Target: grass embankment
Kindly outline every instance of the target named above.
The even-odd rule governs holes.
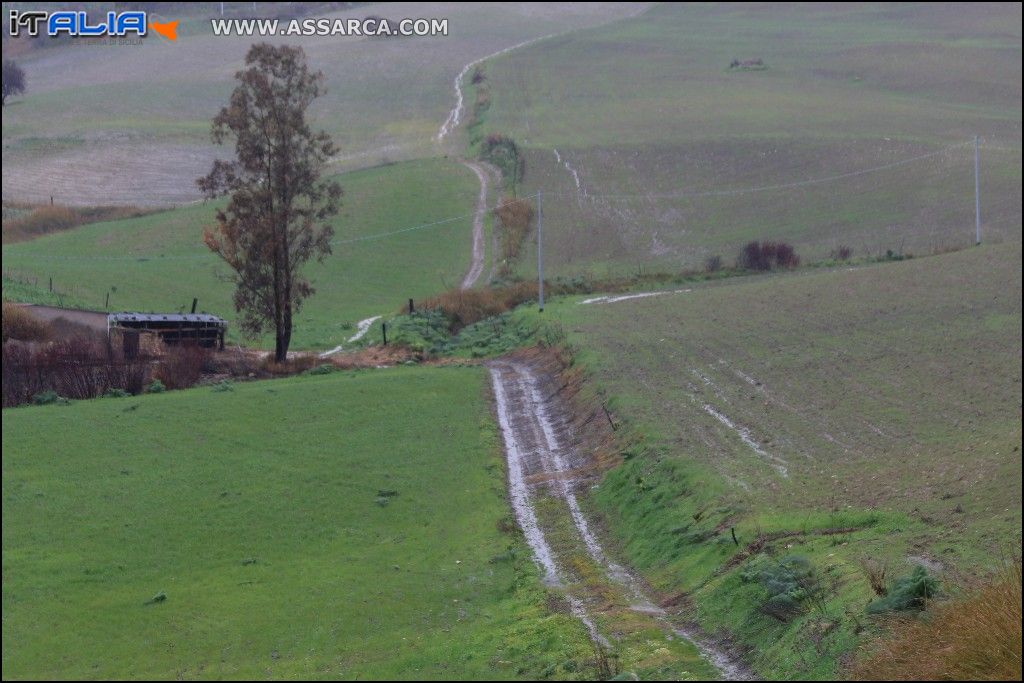
[[[461,165],[442,158],[383,166],[338,177],[345,191],[342,211],[335,221],[334,253],[321,264],[311,264],[305,269],[317,292],[296,316],[293,347],[320,350],[334,347],[354,333],[356,321],[393,309],[395,302],[410,297],[421,298],[458,283],[470,263],[472,216],[434,227],[363,241],[349,241],[471,213],[479,190],[476,175]],[[93,224],[26,242],[4,246],[4,298],[24,299],[30,288],[8,289],[17,280],[48,284],[52,276],[54,288],[91,308],[102,310],[109,292],[110,310],[179,311],[198,296],[200,309],[233,319],[232,285],[221,278],[227,271],[201,243],[202,228],[212,222],[214,206],[205,203],[131,219]]]
[[[622,553],[670,603],[692,614],[710,634],[729,635],[765,678],[829,678],[842,674],[849,656],[880,624],[864,607],[878,598],[865,566],[888,568],[883,590],[921,563],[948,589],[961,574],[985,575],[1018,549],[1021,525],[1020,450],[1021,303],[1020,246],[990,247],[890,264],[724,281],[647,299],[587,305],[571,299],[550,304],[542,317],[558,323],[589,376],[585,400],[609,408],[623,462],[609,471],[585,502],[600,517]],[[537,313],[525,309],[515,314],[522,325],[538,319]]]
[[[420,368],[333,374],[235,385],[231,392],[204,388],[164,394],[4,410],[3,451],[4,678],[493,678],[590,676],[593,654],[583,627],[568,615],[549,612],[535,566],[510,529],[499,440],[485,400],[483,370],[476,368]]]

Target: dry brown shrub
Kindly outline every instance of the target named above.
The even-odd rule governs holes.
[[[887,584],[887,564],[872,560],[864,557],[860,562],[861,567],[875,595],[882,597],[886,596],[888,591]]]
[[[394,365],[405,362],[423,360],[421,355],[405,347],[392,345],[386,346],[374,345],[355,351],[336,354],[329,357],[326,362],[340,369],[360,369]]]
[[[32,341],[44,341],[52,337],[52,330],[48,324],[36,318],[24,307],[8,302],[2,302],[2,339],[5,343],[9,340]]]
[[[161,381],[167,389],[173,390],[190,388],[200,380],[208,351],[198,346],[186,345],[168,346],[162,356],[155,372],[155,377]]]
[[[3,344],[3,403],[5,407],[27,403],[38,393],[52,391],[62,397],[72,399],[90,399],[115,390],[138,394],[149,380],[150,367],[148,362],[137,359],[125,359],[103,341],[93,336],[62,339],[42,344],[29,344],[13,341]]]
[[[1021,680],[1022,620],[1021,562],[1019,556],[1000,574],[989,581],[970,590],[961,598],[932,604],[920,617],[890,619],[886,637],[869,644],[851,668],[851,677],[860,680]]]
[[[424,301],[420,304],[421,308],[429,310],[436,309],[442,310],[449,321],[449,328],[453,333],[475,322],[507,312],[523,302],[538,298],[538,284],[533,281],[515,283],[500,287],[464,290],[460,289],[452,289]]]
[[[261,363],[259,374],[261,376],[278,377],[285,377],[298,374],[310,369],[319,364],[319,358],[314,354],[298,354],[290,355],[285,362],[281,363],[275,361],[272,354],[268,354]]]
[[[513,263],[518,257],[522,244],[532,229],[535,213],[533,205],[529,200],[506,198],[493,210],[500,240],[501,262],[500,272],[503,276],[508,274]]]
[[[135,217],[143,215],[148,212],[133,206],[108,206],[78,207],[47,204],[43,205],[17,205],[25,211],[14,218],[2,222],[2,239],[4,244],[29,240],[47,234],[71,229],[89,223]]]

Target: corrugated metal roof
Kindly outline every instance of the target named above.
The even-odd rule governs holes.
[[[228,323],[223,319],[213,315],[204,313],[196,314],[162,313],[121,312],[108,314],[109,323],[130,322],[197,322],[211,324],[225,325]]]

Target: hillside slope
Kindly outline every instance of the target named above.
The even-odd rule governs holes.
[[[587,498],[587,506],[602,519],[623,556],[672,604],[688,606],[709,633],[728,633],[750,651],[751,664],[764,677],[835,677],[843,660],[873,623],[863,609],[874,596],[861,564],[887,566],[889,582],[920,565],[955,585],[959,575],[988,572],[1019,548],[1021,521],[1021,252],[1019,243],[874,266],[725,281],[648,298],[586,304],[579,299],[551,304],[542,315],[563,325],[578,364],[588,372],[587,405],[608,407],[619,426],[614,435],[625,462],[610,470]],[[823,591],[791,613],[772,613],[757,577],[765,567],[790,556],[809,560]]]
[[[527,169],[521,195],[544,191],[545,263],[552,274],[701,266],[713,254],[731,262],[741,244],[753,239],[780,239],[794,243],[805,258],[817,259],[844,245],[863,257],[890,251],[920,253],[974,243],[973,136],[981,137],[981,202],[984,239],[1014,239],[1021,218],[1021,42],[1019,5],[824,5],[662,4],[634,18],[548,40],[488,61],[486,69],[489,104],[472,134],[476,140],[494,132],[510,136],[524,148]],[[761,60],[763,68],[729,68],[732,61]],[[532,272],[535,259],[526,253],[520,271]]]
[[[213,158],[230,152],[212,146],[209,136],[211,119],[226,102],[250,44],[267,41],[303,46],[313,69],[324,71],[326,92],[311,108],[311,124],[330,133],[339,148],[338,171],[439,154],[434,137],[453,104],[452,80],[466,63],[531,38],[611,21],[638,8],[627,3],[585,3],[504,4],[438,3],[426,11],[417,3],[393,3],[311,14],[313,18],[362,18],[373,15],[394,19],[428,17],[449,20],[449,35],[417,38],[213,36],[208,17],[182,16],[174,44],[152,34],[140,45],[118,46],[71,44],[35,50],[18,58],[31,84],[26,95],[6,103],[3,119],[3,199],[47,201],[51,195],[64,204],[129,204],[143,206],[173,206],[200,197],[193,179],[207,172]],[[257,11],[261,17],[298,11],[264,3]],[[251,16],[250,5],[229,6],[229,16]]]
[[[335,347],[353,334],[356,321],[390,311],[408,297],[421,298],[459,282],[471,262],[473,209],[479,191],[475,174],[460,164],[444,159],[424,159],[343,174],[337,178],[345,190],[341,212],[335,219],[333,253],[321,264],[312,263],[305,270],[317,291],[295,317],[294,348],[322,350]],[[140,218],[93,224],[28,242],[4,246],[3,267],[7,278],[49,286],[49,277],[67,299],[94,309],[102,309],[110,292],[110,310],[178,311],[198,296],[201,309],[233,320],[232,285],[224,280],[225,268],[201,243],[202,229],[213,221],[213,204],[199,204],[156,213]],[[454,216],[461,218],[420,230],[387,234]],[[232,339],[239,340],[237,326],[231,330]],[[26,290],[12,287],[11,297]]]

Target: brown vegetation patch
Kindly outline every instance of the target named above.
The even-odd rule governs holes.
[[[354,352],[346,353],[340,353],[330,357],[329,361],[331,365],[341,369],[373,368],[391,366],[411,361],[418,361],[422,359],[422,355],[404,347],[391,345],[387,346],[370,346]]]
[[[452,289],[421,302],[420,307],[427,310],[441,310],[449,320],[449,330],[454,333],[466,326],[487,318],[499,315],[512,309],[524,302],[536,299],[538,295],[538,286],[536,282],[519,282],[499,287],[480,289]]]
[[[132,206],[105,206],[73,207],[60,205],[4,204],[5,208],[11,208],[20,210],[16,216],[2,222],[2,243],[6,244],[31,240],[47,234],[69,230],[86,224],[131,218],[145,215],[148,211]]]
[[[90,399],[112,392],[140,393],[148,383],[151,371],[151,361],[139,358],[125,358],[103,340],[95,337],[79,337],[44,343],[7,342],[3,345],[2,376],[3,406],[8,407],[32,402],[39,395],[51,392],[53,396],[68,399]]]
[[[902,617],[889,620],[887,636],[865,647],[861,658],[851,666],[851,676],[858,680],[1021,680],[1022,620],[1021,562],[1018,557],[1007,569],[986,583],[973,587],[961,598],[932,604],[918,617]]]
[[[53,336],[53,331],[48,324],[32,315],[25,307],[5,301],[2,305],[2,339],[3,343],[13,340],[32,342],[39,342],[47,340]]]
[[[509,275],[525,240],[533,228],[535,213],[532,201],[525,199],[505,198],[493,211],[496,221],[495,225],[500,239],[500,261],[499,272],[503,277]]]

